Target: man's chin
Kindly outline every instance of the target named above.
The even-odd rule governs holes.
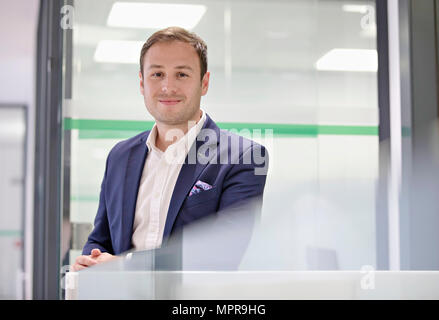
[[[163,116],[156,118],[156,121],[166,125],[169,126],[179,126],[187,124],[189,120],[188,121],[187,117],[180,115],[166,115],[168,116]]]
[[[188,125],[189,121],[194,121],[194,116],[179,112],[172,112],[178,110],[170,110],[167,112],[163,112],[155,116],[153,115],[154,119],[155,117],[156,122],[159,122],[169,126],[175,126]]]

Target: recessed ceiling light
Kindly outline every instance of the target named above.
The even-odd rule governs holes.
[[[317,60],[315,66],[317,70],[326,71],[347,71],[370,72],[376,72],[378,68],[378,59],[376,50],[366,49],[346,49],[336,48],[331,50]]]
[[[13,119],[3,119],[5,120],[0,120],[0,134],[1,138],[10,137],[18,138],[22,138],[24,136],[26,128],[25,129],[25,124],[17,120]]]
[[[111,40],[101,40],[98,44],[94,56],[94,61],[102,63],[139,63],[140,53],[142,47],[144,43],[143,41],[133,41]]]
[[[107,25],[114,27],[141,28],[146,28],[159,29],[171,26],[177,26],[188,29],[192,29],[197,25],[207,9],[205,5],[181,4],[147,3],[116,2],[113,5],[107,20]]]
[[[342,6],[342,10],[346,12],[358,13],[362,13],[363,14],[367,13],[370,8],[374,8],[370,5],[366,5],[350,4],[345,4]]]

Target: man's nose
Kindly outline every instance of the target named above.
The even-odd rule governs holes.
[[[174,80],[168,77],[167,77],[163,79],[162,84],[162,92],[165,93],[175,93],[176,91],[176,85]]]

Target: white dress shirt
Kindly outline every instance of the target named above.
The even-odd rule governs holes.
[[[148,151],[138,191],[133,228],[132,243],[133,247],[137,250],[144,250],[157,248],[161,246],[166,219],[171,199],[177,179],[189,149],[195,140],[205,121],[206,117],[205,112],[201,109],[202,115],[199,121],[182,137],[172,144],[163,152],[156,147],[157,128],[155,123],[146,141]]]

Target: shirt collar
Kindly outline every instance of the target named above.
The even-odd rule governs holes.
[[[196,135],[197,136],[201,130],[205,122],[206,118],[206,114],[203,109],[200,108],[202,114],[200,120],[181,138],[176,142],[172,144],[166,149],[165,153],[175,152],[177,149],[182,151],[186,145],[185,152],[178,152],[178,158],[181,158],[184,154],[184,158],[188,152],[188,149],[196,139]],[[156,123],[155,123],[147,139],[146,144],[149,150],[153,150],[161,154],[164,152],[157,148],[155,143],[157,134],[157,127]]]

